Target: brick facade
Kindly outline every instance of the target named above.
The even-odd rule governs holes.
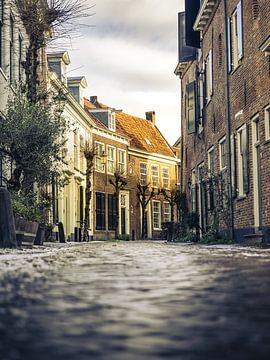
[[[226,80],[226,45],[225,32],[224,1],[216,1],[208,20],[201,29],[201,47],[195,60],[186,64],[185,69],[180,73],[182,89],[182,145],[183,187],[187,194],[190,203],[190,192],[191,172],[195,168],[198,184],[198,166],[203,163],[208,167],[208,149],[214,147],[215,173],[220,173],[220,150],[219,142],[223,137],[230,138],[230,149],[226,147],[226,158],[230,154],[232,159],[227,165],[235,175],[232,179],[232,186],[235,182],[235,191],[233,191],[233,214],[235,238],[239,240],[243,239],[244,235],[259,231],[263,232],[266,239],[269,239],[270,217],[270,203],[269,199],[270,191],[269,181],[270,175],[270,143],[265,132],[265,109],[270,103],[270,74],[269,69],[270,59],[260,47],[270,35],[270,0],[244,0],[242,4],[243,55],[236,67],[228,73],[229,93],[229,100],[227,105],[226,98],[227,85]],[[209,53],[212,48],[213,58],[213,65],[212,69],[213,87],[212,96],[204,105],[203,130],[198,125],[196,132],[191,134],[187,134],[186,103],[186,85],[194,80],[198,82],[198,71],[202,72],[202,65]],[[240,169],[239,157],[240,152],[239,130],[243,124],[246,129],[247,137],[248,191],[240,195]],[[230,18],[237,7],[239,0],[226,1],[227,5],[227,14]],[[255,124],[254,120],[257,115],[259,140],[255,151]],[[229,121],[230,129],[229,134],[226,119],[226,109],[229,105]],[[259,192],[257,201],[256,188],[257,178]],[[234,136],[235,151],[233,151],[232,138]],[[258,168],[254,167],[257,160]],[[256,212],[259,213],[256,220]]]

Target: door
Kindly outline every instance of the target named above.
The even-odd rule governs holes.
[[[122,207],[121,210],[121,233],[122,235],[126,235],[126,208]]]

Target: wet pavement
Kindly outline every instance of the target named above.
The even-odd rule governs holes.
[[[209,360],[237,359],[250,360],[270,359],[270,250],[221,246],[217,247],[171,244],[160,242],[95,242],[61,249],[47,253],[24,256],[23,262],[17,257],[1,257],[0,278],[0,360],[100,360],[154,360],[158,359]]]

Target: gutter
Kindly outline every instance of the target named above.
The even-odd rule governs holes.
[[[228,43],[229,37],[228,39],[227,16],[228,12],[227,5],[227,0],[224,0],[224,22],[225,44],[225,93],[226,115],[226,126],[227,148],[227,158],[228,180],[228,191],[229,205],[231,225],[230,228],[230,235],[232,240],[234,240],[234,210],[233,198],[232,183],[232,176],[231,161],[232,157],[231,150],[231,124],[230,119],[231,119],[230,96],[230,79],[228,69],[229,56],[228,55]]]

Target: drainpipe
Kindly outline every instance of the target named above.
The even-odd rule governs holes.
[[[227,0],[224,0],[224,16],[225,50],[225,92],[226,114],[226,126],[227,148],[227,154],[228,154],[227,158],[228,180],[228,187],[229,207],[231,218],[230,235],[233,240],[234,238],[234,213],[232,183],[232,176],[231,161],[232,157],[231,150],[231,124],[230,119],[231,115],[230,104],[230,80],[228,70],[229,55],[228,54],[228,43],[229,37],[227,25],[227,17],[228,19],[227,12],[228,14],[227,5]]]

